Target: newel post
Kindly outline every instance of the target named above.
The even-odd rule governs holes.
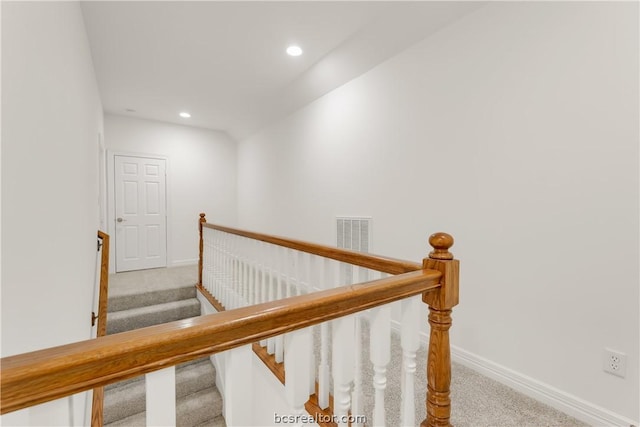
[[[198,286],[202,287],[203,262],[203,251],[204,247],[203,234],[203,224],[206,223],[205,213],[199,213],[199,221],[198,225],[199,231],[199,251],[198,274]]]
[[[454,241],[453,237],[445,233],[435,233],[429,237],[429,243],[433,248],[428,257],[423,260],[423,269],[439,270],[442,274],[440,289],[423,294],[423,300],[429,307],[430,336],[427,365],[427,379],[428,383],[426,400],[427,418],[421,423],[421,427],[450,427],[451,402],[450,398],[451,366],[449,331],[451,324],[451,312],[453,307],[459,303],[459,261],[454,259],[449,250]]]

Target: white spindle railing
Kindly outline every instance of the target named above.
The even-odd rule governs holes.
[[[266,250],[268,267],[267,273],[268,291],[267,297],[267,301],[272,301],[276,299],[277,273],[275,267],[275,262],[276,254],[273,245],[267,244]],[[276,338],[274,337],[268,339],[267,344],[267,349],[268,353],[273,355],[276,350]]]
[[[337,418],[337,422],[338,426],[344,427],[348,426],[347,418],[351,405],[351,387],[354,377],[354,316],[347,316],[332,321],[333,338],[332,343],[332,367],[334,392],[333,397],[334,404],[333,411]]]
[[[363,426],[362,420],[354,419],[350,424],[346,422],[348,414],[357,415],[370,414],[369,425],[386,426],[385,393],[387,382],[387,367],[390,361],[391,307],[387,305],[359,314],[319,324],[317,354],[313,350],[313,328],[267,339],[259,342],[278,363],[284,362],[286,367],[286,396],[293,414],[300,414],[310,394],[317,393],[318,406],[322,409],[329,408],[329,395],[333,392],[334,403],[333,412],[339,425]],[[211,229],[204,229],[203,286],[228,309],[285,298],[330,288],[385,278],[387,274],[348,264],[304,252]],[[401,384],[402,399],[399,423],[403,425],[415,425],[414,375],[416,370],[416,352],[419,346],[419,320],[420,297],[403,300],[401,308],[401,340],[403,357]],[[364,362],[372,364],[373,378],[363,378],[362,341],[363,322],[369,323],[369,360]],[[374,399],[373,408],[364,408],[363,389],[373,384]],[[329,389],[333,378],[333,390]]]
[[[371,310],[370,320],[370,359],[373,366],[374,375],[373,380],[374,393],[373,426],[384,426],[386,421],[385,402],[385,391],[387,383],[386,370],[387,372],[387,366],[390,361],[390,306],[386,305]]]
[[[283,274],[282,272],[284,263],[283,256],[283,251],[287,249],[275,246],[276,256],[276,267],[275,276],[276,286],[275,299],[280,300],[284,297],[283,288]],[[282,363],[284,360],[284,336],[280,335],[275,338],[275,359],[276,363]]]
[[[401,345],[403,352],[403,362],[402,366],[403,370],[402,393],[401,425],[408,426],[415,425],[415,411],[414,380],[416,369],[416,353],[419,347],[419,330],[418,326],[419,318],[420,301],[419,297],[413,297],[401,301]]]
[[[354,375],[352,397],[351,396],[352,403],[351,412],[354,414],[363,414],[364,412],[363,404],[362,381],[362,344],[361,339],[362,335],[361,328],[361,315],[354,315],[354,350],[353,354],[354,362]],[[363,423],[355,422],[350,424],[354,427],[361,427]]]
[[[308,386],[310,373],[312,348],[312,331],[308,328],[286,334],[285,339],[285,362],[287,378],[285,382],[285,392],[288,403],[294,416],[302,416],[304,412],[304,406],[310,395]],[[302,422],[295,425],[303,426]]]

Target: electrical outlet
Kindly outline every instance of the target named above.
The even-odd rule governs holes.
[[[605,348],[603,355],[603,370],[608,373],[624,378],[626,374],[626,354],[609,349]]]

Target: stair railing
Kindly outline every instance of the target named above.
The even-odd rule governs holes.
[[[303,381],[287,381],[287,394],[296,414],[301,412],[301,403],[309,396],[309,383],[305,376],[310,375],[311,367],[308,361],[310,334],[304,329],[332,320],[334,342],[343,342],[347,348],[352,337],[353,315],[371,309],[384,313],[384,305],[418,296],[430,305],[429,321],[431,330],[427,367],[428,389],[426,398],[427,418],[422,422],[423,426],[449,426],[450,405],[449,388],[451,371],[448,333],[451,309],[457,302],[458,264],[447,250],[453,242],[449,235],[436,234],[429,239],[434,249],[422,265],[421,269],[351,285],[317,291],[268,302],[263,302],[218,313],[164,324],[13,356],[0,359],[0,413],[4,414],[141,375],[146,374],[148,384],[169,377],[175,365],[227,350],[244,347],[285,334],[284,351],[285,363],[291,367],[291,376]],[[343,417],[338,424],[346,425],[349,402],[348,389],[350,382],[349,360],[334,354],[333,374],[335,386],[336,414]],[[175,406],[168,408],[161,405],[147,405],[147,425],[167,422],[159,413],[166,412],[175,419]],[[353,254],[339,254],[333,250],[320,249],[336,256],[350,258]],[[355,265],[368,267],[370,262],[357,259]],[[378,323],[374,314],[371,329]],[[168,403],[176,400],[164,397]]]
[[[200,214],[200,253],[198,289],[219,312],[274,301],[284,301],[292,295],[311,295],[325,289],[340,289],[345,286],[412,272],[434,270],[442,272],[441,287],[435,291],[423,293],[423,301],[429,305],[431,330],[428,369],[427,418],[422,425],[447,425],[450,411],[449,391],[450,367],[448,332],[451,309],[458,301],[458,263],[448,251],[453,243],[451,236],[440,232],[431,236],[430,242],[434,248],[429,257],[419,264],[226,227],[207,223],[204,214]],[[402,396],[399,420],[385,414],[386,369],[390,361],[390,305],[383,305],[359,314],[320,324],[318,331],[309,330],[296,335],[296,345],[287,343],[287,336],[277,336],[254,344],[253,349],[288,389],[290,381],[296,393],[287,391],[287,398],[293,414],[300,415],[303,407],[312,415],[335,415],[335,420],[348,419],[347,414],[363,415],[362,394],[363,381],[361,356],[362,320],[368,320],[370,331],[370,360],[374,373],[375,401],[371,410],[374,425],[415,425],[414,377],[416,370],[416,352],[419,347],[420,300],[415,297],[401,300]],[[314,336],[319,340],[319,351],[312,352]],[[350,425],[362,425],[361,420],[352,417]],[[333,393],[329,392],[331,374],[333,378]],[[290,356],[287,351],[288,346],[295,353]],[[335,404],[330,407],[331,396]],[[336,425],[331,422],[320,425]]]
[[[96,337],[102,337],[106,335],[106,328],[108,305],[108,289],[109,267],[110,239],[109,235],[99,230],[97,233],[98,241],[98,249],[101,253],[99,288],[98,309],[97,315],[92,312],[92,327],[97,323]],[[91,419],[91,425],[94,427],[101,427],[103,424],[104,388],[101,386],[93,389]]]

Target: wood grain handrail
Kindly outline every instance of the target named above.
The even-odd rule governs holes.
[[[98,229],[97,236],[101,241],[102,245],[100,271],[99,293],[96,336],[101,337],[106,335],[106,329],[108,305],[108,288],[109,268],[110,236]],[[104,388],[101,386],[93,389],[92,402],[91,425],[99,427],[103,426],[104,410]]]
[[[0,359],[0,413],[6,413],[126,379],[174,365],[344,316],[419,294],[427,295],[441,287],[440,280],[444,275],[438,270],[423,269],[416,271],[360,284],[346,286],[194,318],[182,320],[66,345],[8,357]]]
[[[371,254],[367,254],[349,250],[326,246],[308,242],[232,228],[203,222],[203,227],[249,238],[273,244],[332,259],[354,265],[390,274],[401,274],[422,269],[422,264]],[[205,214],[200,214],[203,219]]]
[[[96,335],[99,337],[106,335],[106,331],[108,295],[109,260],[110,242],[110,236],[98,229],[97,236],[102,242],[100,269],[99,292],[97,322],[97,328]]]

